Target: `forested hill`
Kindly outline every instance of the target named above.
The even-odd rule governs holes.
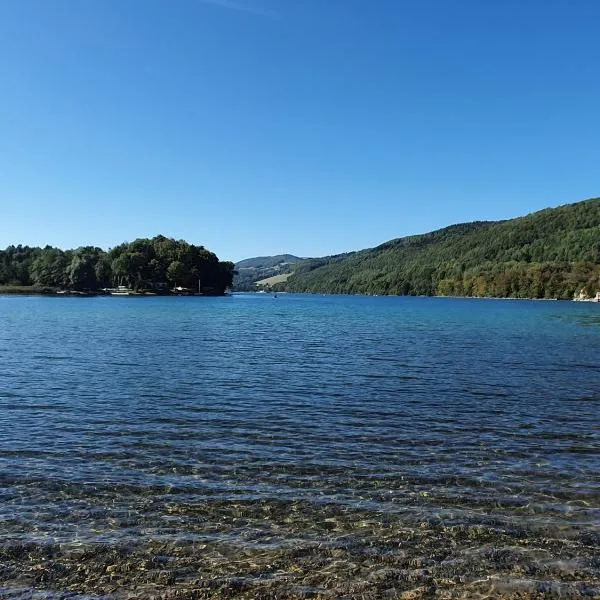
[[[296,267],[298,262],[305,260],[296,256],[289,254],[284,254],[280,255],[257,257],[245,259],[236,263],[233,284],[234,291],[252,291],[256,289],[256,282],[268,278],[289,273]]]
[[[220,262],[216,255],[203,247],[160,235],[150,239],[137,239],[106,251],[94,246],[81,247],[74,250],[63,250],[49,246],[43,248],[15,245],[0,251],[0,285],[21,286],[34,286],[38,288],[63,289],[93,291],[117,285],[125,285],[135,290],[152,289],[180,286],[197,290],[200,285],[204,293],[221,294],[232,284],[234,265],[230,262]]]
[[[552,209],[547,209],[519,218],[496,222],[477,222],[455,225],[430,233],[393,240],[375,248],[350,254],[304,262],[286,282],[285,289],[289,291],[336,293],[479,296],[534,298],[570,298],[582,289],[591,294],[600,289],[600,197]]]

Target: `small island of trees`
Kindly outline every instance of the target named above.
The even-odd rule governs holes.
[[[107,251],[97,247],[87,246],[71,250],[63,250],[49,246],[43,248],[18,245],[12,245],[0,251],[0,286],[4,286],[4,291],[54,292],[60,290],[97,293],[107,289],[122,286],[137,292],[167,293],[175,288],[199,291],[208,295],[222,295],[232,284],[234,263],[219,260],[216,255],[203,247],[159,235],[151,239],[144,238],[121,244]]]

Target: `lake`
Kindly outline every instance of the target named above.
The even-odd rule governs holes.
[[[0,297],[0,598],[491,598],[600,597],[600,304],[465,299],[245,294],[219,298],[80,298]]]

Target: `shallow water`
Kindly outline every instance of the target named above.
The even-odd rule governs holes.
[[[117,597],[374,597],[600,597],[600,306],[591,304],[453,299],[242,295],[225,298],[0,298],[0,598],[32,597],[32,592]]]

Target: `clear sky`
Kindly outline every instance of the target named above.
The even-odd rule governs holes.
[[[304,256],[316,256],[373,246],[395,237],[424,232],[457,222],[505,218],[600,195],[600,0],[0,0],[0,248],[12,243],[69,247],[92,244],[107,248],[127,240],[161,233],[207,246],[225,260],[288,252]]]

